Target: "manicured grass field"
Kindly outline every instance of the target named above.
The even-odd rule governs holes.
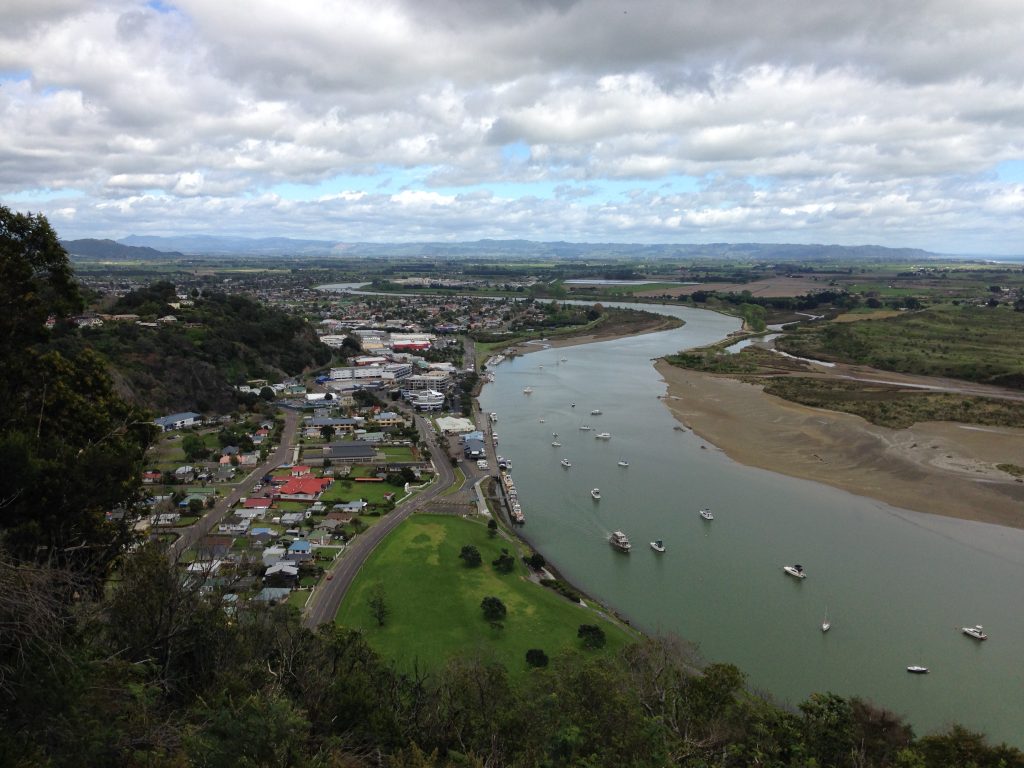
[[[351,482],[349,487],[344,480],[337,480],[329,488],[320,495],[319,500],[325,503],[331,503],[346,502],[361,499],[370,504],[382,504],[387,493],[394,493],[400,498],[404,493],[404,488],[394,486],[385,482]]]
[[[401,669],[410,669],[415,662],[422,669],[435,669],[459,652],[478,652],[502,662],[514,674],[526,672],[525,652],[538,647],[551,656],[566,648],[581,648],[577,635],[579,624],[598,624],[607,634],[607,644],[602,652],[614,651],[630,641],[626,631],[604,620],[594,613],[526,580],[526,568],[518,559],[513,573],[499,574],[491,565],[505,546],[515,555],[514,544],[500,537],[489,538],[485,524],[452,516],[416,514],[399,526],[375,551],[363,567],[344,600],[336,620],[341,625],[362,630],[370,644],[387,658],[394,659]],[[509,609],[501,629],[493,628],[483,617],[480,605],[484,596],[497,596]],[[383,627],[379,627],[367,602],[376,586],[381,585],[390,614]],[[463,545],[475,545],[483,557],[483,565],[469,569],[458,557]]]
[[[389,461],[400,462],[410,462],[414,461],[411,448],[407,446],[384,446],[380,448]]]

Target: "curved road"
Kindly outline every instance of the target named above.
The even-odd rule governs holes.
[[[297,411],[285,410],[285,423],[280,444],[264,463],[255,469],[225,497],[193,525],[179,530],[180,537],[168,547],[168,555],[172,562],[176,561],[185,550],[195,544],[204,536],[211,532],[216,524],[220,522],[239,499],[250,494],[255,484],[261,480],[264,475],[283,464],[290,463],[296,442],[296,436],[300,415]]]
[[[331,577],[322,581],[315,590],[306,610],[303,625],[312,628],[334,620],[344,596],[365,561],[375,548],[386,536],[415,511],[442,493],[454,483],[455,475],[446,451],[438,442],[432,425],[420,416],[415,416],[414,420],[430,451],[437,478],[428,488],[399,505],[379,522],[358,535],[348,544],[337,565],[329,572]]]

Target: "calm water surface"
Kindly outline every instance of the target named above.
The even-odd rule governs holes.
[[[665,307],[658,310],[685,318],[687,326],[672,331],[569,348],[543,350],[501,364],[480,397],[482,410],[498,412],[499,451],[510,458],[527,519],[524,535],[574,583],[651,632],[675,633],[698,645],[706,660],[735,662],[749,676],[749,684],[793,705],[817,690],[861,696],[907,716],[920,734],[955,721],[1024,747],[1024,531],[913,513],[817,484],[738,465],[689,431],[680,431],[660,398],[667,391],[650,358],[721,339],[737,327],[734,319],[698,310]],[[615,553],[605,539],[615,528],[627,532],[635,546],[630,556]],[[983,623],[991,638],[982,644],[959,633],[959,626]],[[783,564],[803,564],[809,577],[800,582],[782,573]],[[929,675],[915,677],[904,670],[911,663],[930,667]],[[647,543],[661,537],[668,551],[658,556]],[[709,505],[717,519],[705,523],[696,512]],[[819,630],[826,609],[833,626],[827,635]],[[599,503],[589,496],[593,486],[602,490]],[[607,442],[594,437],[605,430],[613,435]],[[569,470],[559,465],[563,456],[573,464]],[[563,447],[551,447],[554,431]]]

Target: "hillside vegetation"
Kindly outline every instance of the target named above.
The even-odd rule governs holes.
[[[275,381],[302,373],[306,368],[325,365],[332,359],[332,351],[320,342],[307,322],[244,296],[210,293],[194,297],[194,306],[173,310],[168,304],[176,300],[172,283],[159,282],[124,296],[112,307],[111,312],[137,314],[146,319],[175,315],[175,323],[161,323],[156,327],[143,327],[131,322],[110,322],[99,328],[83,330],[80,339],[66,343],[88,345],[103,355],[124,382],[132,401],[158,411],[193,410],[230,410],[237,404],[233,386],[257,377]]]
[[[882,369],[908,373],[947,377],[1024,389],[1024,346],[1016,341],[1024,337],[1024,313],[1005,307],[958,306],[947,304],[916,312],[908,312],[895,317],[849,323],[815,323],[801,327],[777,340],[776,347],[796,356],[869,365]]]

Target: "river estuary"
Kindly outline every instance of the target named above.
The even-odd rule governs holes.
[[[723,338],[738,326],[736,320],[699,309],[644,307],[685,319],[683,328],[643,336],[537,352],[501,363],[480,397],[482,410],[498,412],[499,452],[510,458],[527,521],[522,534],[574,584],[612,607],[649,633],[674,633],[697,645],[705,660],[735,662],[748,676],[749,684],[793,705],[815,691],[861,696],[906,716],[920,734],[956,722],[1021,747],[1024,739],[1024,531],[905,511],[821,485],[739,465],[689,431],[680,430],[661,400],[667,390],[650,359]],[[629,556],[612,551],[605,538],[615,528],[627,533],[635,546]],[[960,626],[983,623],[991,639],[980,643],[959,633]],[[808,575],[802,582],[784,574],[782,565],[802,563]],[[716,514],[713,522],[702,521],[697,511],[706,505]],[[929,666],[928,675],[908,675],[907,665]],[[663,538],[667,551],[656,555],[647,543]],[[826,635],[819,629],[826,611],[833,627]],[[601,501],[590,498],[593,487],[600,487]],[[595,439],[599,432],[610,432],[610,440]]]

